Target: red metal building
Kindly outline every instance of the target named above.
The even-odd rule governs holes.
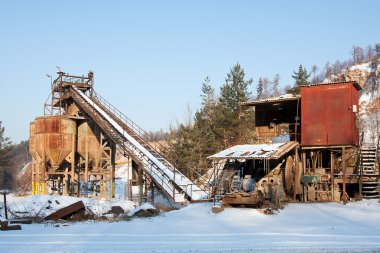
[[[338,83],[331,83],[310,85],[301,87],[301,145],[304,146],[345,146],[357,145],[359,141],[357,123],[358,103],[359,91],[361,88],[357,82],[340,82]]]

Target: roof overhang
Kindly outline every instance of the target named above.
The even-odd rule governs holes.
[[[350,84],[354,86],[358,91],[362,90],[362,88],[357,82],[353,81],[345,81],[343,82],[337,82],[321,83],[312,84],[304,85],[299,86],[302,87],[310,87],[321,86],[338,85]]]
[[[237,145],[224,150],[218,153],[208,157],[208,159],[214,160],[227,159],[262,159],[260,160],[267,159],[278,159],[296,147],[299,143],[295,141],[288,142],[277,143],[261,144],[255,144]]]
[[[291,101],[297,100],[301,98],[301,95],[299,94],[287,94],[276,97],[273,97],[264,99],[254,100],[249,101],[240,103],[240,106],[247,106],[245,107],[252,106],[269,104],[273,104]]]

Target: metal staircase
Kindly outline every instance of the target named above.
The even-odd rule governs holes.
[[[197,186],[169,163],[164,157],[160,155],[156,148],[148,143],[147,138],[148,134],[144,131],[133,122],[99,95],[92,90],[89,96],[74,87],[70,87],[70,95],[74,100],[107,134],[120,148],[138,162],[144,171],[162,191],[172,198],[175,203],[182,203],[188,200],[199,200],[206,199],[210,196]]]
[[[160,152],[164,147],[158,143],[150,144],[149,142],[150,134],[145,131],[115,107],[111,104],[99,94],[92,90],[92,95],[90,98],[95,104],[105,112],[106,112],[108,116],[114,120],[126,133],[132,137],[138,142],[146,149],[156,158],[165,165],[169,167],[174,168]]]
[[[377,154],[378,150],[376,145],[368,144],[363,144],[361,147],[360,166],[361,170],[362,184],[362,197],[367,199],[378,198],[379,196],[379,174],[376,170],[376,166]]]

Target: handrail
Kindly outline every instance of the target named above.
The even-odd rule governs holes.
[[[166,188],[171,190],[169,191],[165,190],[175,201],[175,195],[178,194],[183,194],[184,190],[183,189],[179,187],[182,191],[182,193],[178,191],[178,190],[172,182],[172,178],[171,178],[149,158],[145,156],[142,156],[145,161],[145,165],[149,165],[142,168],[148,171],[152,176],[155,175],[154,179],[155,179],[156,183],[163,187],[164,189]],[[80,97],[78,93],[74,90],[76,95],[73,99],[80,99],[82,103],[86,104],[90,106],[92,105]],[[126,145],[122,143],[121,147],[128,150],[133,153],[134,151]],[[100,114],[99,116],[103,118]]]
[[[114,106],[98,93],[92,89],[92,94],[91,98],[97,102],[116,117],[129,128],[131,129],[133,133],[139,136],[143,142],[147,145],[162,158],[172,166],[165,166],[174,173],[180,172],[177,168],[171,164],[170,160],[174,160],[173,158],[169,158],[166,154],[162,154],[162,150],[166,148],[158,142],[152,143],[154,144],[149,143],[150,134],[144,130],[137,124],[129,118],[127,116]],[[196,170],[192,168],[187,164],[185,164],[186,167],[197,174],[199,177],[201,176]],[[210,188],[205,185],[204,184],[205,190],[210,191]],[[155,167],[160,169],[157,166]]]
[[[138,125],[119,110],[99,94],[97,92],[93,91],[93,98],[94,98],[102,105],[108,110],[121,120],[128,126],[126,127],[130,127],[134,133],[138,135],[142,140],[158,154],[168,162],[171,163],[169,160],[171,160],[174,158],[168,158],[166,154],[162,154],[162,151],[165,147],[161,144],[157,142],[153,144],[149,143],[149,139],[151,136],[149,133],[144,130]],[[198,172],[186,164],[186,167],[197,174],[199,176],[201,176]],[[170,168],[173,172],[177,169],[174,167]]]
[[[375,170],[376,168],[376,163],[378,166],[378,154],[380,142],[380,135],[378,135],[378,138],[376,148],[375,164]],[[379,175],[380,173],[380,171],[378,167],[377,169],[379,170],[378,173]]]
[[[162,156],[158,150],[163,150],[164,146],[158,143],[154,143],[154,144],[149,143],[149,139],[151,136],[149,133],[144,130],[137,124],[129,118],[109,102],[98,93],[93,90],[92,94],[92,98],[95,98],[101,105],[105,106],[107,110],[108,110],[116,116],[121,120],[136,134],[148,145],[155,151],[161,155]]]

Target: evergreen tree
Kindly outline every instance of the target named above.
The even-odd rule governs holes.
[[[12,144],[9,138],[4,136],[5,129],[2,125],[2,123],[0,120],[0,189],[9,188],[11,188],[13,182],[12,180],[11,161]]]
[[[194,115],[193,123],[189,121],[188,124],[180,124],[176,129],[172,129],[169,136],[168,146],[165,152],[172,162],[177,160],[177,167],[191,179],[199,177],[199,175],[204,174],[210,165],[210,161],[207,160],[207,157],[217,152],[220,148],[215,140],[214,131],[215,119],[217,103],[214,89],[210,84],[210,80],[208,76],[202,84],[201,107]]]
[[[251,94],[248,90],[249,85],[252,83],[252,79],[246,80],[244,71],[238,63],[230,69],[220,91],[220,96],[216,98],[214,89],[210,84],[208,76],[202,84],[201,103],[201,108],[195,113],[193,121],[186,124],[179,124],[177,128],[171,129],[168,140],[168,146],[164,151],[171,161],[177,161],[177,168],[190,178],[194,179],[205,173],[211,165],[207,157],[228,146],[237,144],[238,141],[249,142],[253,139],[254,134],[253,113],[248,111],[243,117],[239,103],[247,101]]]
[[[202,108],[196,112],[194,119],[194,145],[195,147],[194,152],[196,163],[195,167],[200,174],[205,173],[210,166],[210,161],[206,158],[218,151],[219,147],[216,141],[214,132],[215,130],[215,113],[217,109],[217,102],[215,96],[215,92],[214,88],[210,85],[210,81],[208,76],[202,84],[202,92],[201,96],[202,100]]]
[[[215,92],[214,88],[210,85],[210,80],[208,76],[207,76],[202,84],[202,89],[201,87],[202,95],[201,93],[202,102],[202,106],[205,107],[209,104],[209,103],[214,102],[215,98]]]
[[[221,88],[219,100],[217,124],[216,135],[217,140],[222,141],[221,145],[227,146],[235,144],[241,141],[241,134],[253,126],[253,118],[252,114],[246,115],[244,117],[240,117],[240,108],[239,103],[248,101],[251,94],[247,88],[253,83],[252,77],[246,81],[244,69],[238,63],[231,68],[225,80],[225,84]]]
[[[292,77],[295,81],[295,83],[292,89],[288,90],[289,93],[298,94],[300,93],[300,86],[309,84],[308,78],[310,77],[311,73],[308,73],[306,69],[304,67],[303,69],[302,63],[299,67],[298,72],[294,71]]]

